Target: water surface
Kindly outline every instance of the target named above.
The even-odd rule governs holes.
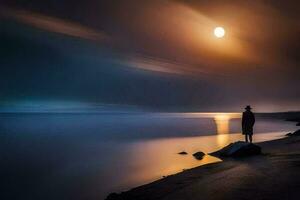
[[[20,114],[0,114],[1,185],[4,192],[2,199],[76,199],[103,199],[109,192],[120,191],[156,180],[164,176],[176,173],[183,170],[212,162],[216,162],[221,160],[207,155],[200,161],[193,158],[191,154],[198,151],[212,152],[234,141],[243,139],[240,133],[240,113],[129,113],[81,114]],[[271,119],[258,119],[255,128],[256,135],[254,137],[255,142],[263,141],[278,138],[287,132],[295,129],[294,123]],[[184,156],[178,155],[177,153],[184,150],[190,154]]]

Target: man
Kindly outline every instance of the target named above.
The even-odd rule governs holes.
[[[248,106],[245,107],[246,112],[243,112],[242,121],[242,134],[245,135],[245,140],[246,142],[250,141],[250,143],[252,143],[253,127],[255,122],[255,118],[253,112],[252,114],[251,109],[252,109],[249,104]]]

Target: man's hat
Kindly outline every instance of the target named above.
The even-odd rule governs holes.
[[[248,105],[244,108],[247,110],[248,110],[252,109],[250,105]]]

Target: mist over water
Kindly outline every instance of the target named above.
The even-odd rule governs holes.
[[[233,141],[242,139],[240,132],[240,113],[137,113],[73,114],[46,114],[15,113],[13,114],[0,114],[1,178],[1,185],[6,199],[103,199],[109,192],[120,191],[159,179],[164,176],[176,173],[189,168],[221,160],[207,155],[200,161],[194,159],[191,154],[200,151],[207,153],[214,151]],[[271,119],[258,119],[255,128],[254,142],[263,141],[281,137],[285,133],[295,129],[294,123]],[[188,156],[181,156],[176,153],[184,150],[188,152]]]

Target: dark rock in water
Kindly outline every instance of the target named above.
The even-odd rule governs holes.
[[[205,153],[204,153],[200,151],[201,152],[197,152],[192,155],[198,160],[200,160],[204,157]]]
[[[220,150],[209,154],[216,157],[245,157],[250,156],[257,155],[261,154],[261,147],[252,143],[248,143],[241,141],[237,141],[239,142],[232,143],[225,147]]]
[[[177,154],[183,155],[187,155],[188,153],[184,151],[180,152]]]
[[[286,134],[286,136],[300,136],[300,129],[296,131],[295,132]]]
[[[296,125],[296,126],[300,126],[300,122],[299,121]]]
[[[292,136],[293,133],[290,132],[290,133],[285,134],[285,136]]]

